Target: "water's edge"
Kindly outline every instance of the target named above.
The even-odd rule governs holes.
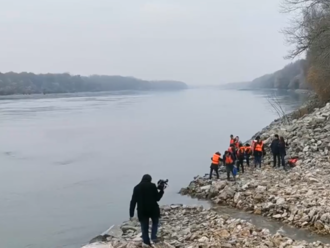
[[[211,209],[216,210],[219,214],[224,215],[228,215],[232,218],[244,220],[251,223],[257,227],[261,229],[265,228],[269,230],[271,234],[279,233],[288,237],[294,240],[304,240],[310,243],[314,242],[319,241],[326,244],[330,244],[330,237],[317,234],[305,229],[297,228],[263,216],[254,214],[235,208],[223,205],[219,205],[215,204],[208,200],[196,200],[196,205],[206,207],[207,209]],[[119,227],[119,225],[113,225],[100,234],[104,235],[110,232],[112,228]]]
[[[310,243],[314,242],[319,241],[326,244],[330,244],[330,236],[327,236],[314,233],[306,229],[298,228],[289,225],[263,216],[250,213],[236,208],[223,205],[217,205],[213,203],[209,200],[198,200],[197,205],[205,206],[205,204],[210,205],[207,207],[214,209],[221,214],[226,214],[233,218],[245,220],[251,223],[257,227],[262,229],[265,228],[269,230],[271,234],[279,233],[284,235],[294,240],[304,240]],[[263,130],[277,122],[274,121],[262,129]],[[106,231],[101,234],[103,235],[105,234],[115,226],[112,226]],[[286,115],[291,116],[295,111]]]

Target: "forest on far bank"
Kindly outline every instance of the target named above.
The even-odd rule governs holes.
[[[224,85],[225,88],[238,89],[281,89],[286,90],[291,89],[289,90],[304,89],[311,89],[311,85],[307,82],[306,78],[306,74],[308,69],[308,62],[304,59],[302,59],[291,63],[287,65],[283,68],[273,73],[266,74],[248,82],[243,82],[231,83]]]
[[[55,74],[37,74],[24,72],[20,73],[9,72],[7,73],[0,73],[0,95],[27,94],[37,94],[60,93],[89,92],[111,91],[130,90],[179,90],[188,88],[184,82],[168,80],[156,81],[148,81],[130,77],[116,76],[94,75],[90,76],[70,75],[69,73]]]
[[[303,58],[289,64],[282,69],[270,74],[264,75],[249,82],[234,83],[231,87],[229,83],[226,87],[233,88],[265,88],[288,89],[309,89],[314,90],[322,102],[330,102],[330,8],[330,0],[282,0],[281,12],[288,14],[291,19],[291,23],[286,27],[282,31],[288,44],[294,48],[286,53],[286,58],[293,60],[299,58]]]

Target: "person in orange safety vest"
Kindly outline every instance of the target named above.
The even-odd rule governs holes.
[[[224,155],[224,163],[226,167],[227,176],[227,180],[230,180],[230,174],[232,174],[235,181],[235,176],[233,172],[234,166],[234,161],[233,154],[228,151],[226,151]]]
[[[244,164],[245,152],[245,148],[242,144],[241,142],[239,145],[239,148],[237,152],[237,160],[238,158],[237,167],[237,171],[239,172],[241,168],[241,172],[244,173]]]
[[[230,137],[230,145],[234,144],[235,142],[234,136],[231,134]]]
[[[209,177],[211,180],[212,176],[214,170],[215,172],[218,180],[219,178],[219,165],[222,160],[221,158],[221,154],[218,152],[216,152],[211,158],[212,164],[211,162],[210,171]]]
[[[252,153],[252,151],[251,147],[249,143],[248,142],[245,146],[245,157],[248,168],[250,165],[250,157]]]
[[[258,164],[260,169],[261,167],[262,156],[266,155],[265,154],[264,145],[261,139],[260,140],[260,136],[257,136],[256,138],[256,142],[254,142],[253,148],[254,156],[254,160],[255,168],[257,168]]]
[[[239,136],[236,136],[235,139],[235,145],[238,151],[240,142],[239,140]]]
[[[234,164],[236,162],[237,156],[237,151],[236,146],[233,142],[233,144],[231,144],[227,151],[230,153],[231,153],[232,156],[234,160]]]

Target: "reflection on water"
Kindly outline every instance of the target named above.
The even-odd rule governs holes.
[[[271,110],[266,99],[268,92],[228,91],[209,89],[196,89],[176,92],[156,92],[93,93],[25,96],[12,96],[0,98],[0,232],[0,247],[13,248],[29,247],[38,248],[52,247],[73,248],[83,244],[106,229],[113,224],[117,224],[128,218],[128,204],[134,187],[145,173],[151,174],[154,181],[169,178],[169,187],[160,204],[182,203],[189,204],[199,204],[195,200],[177,195],[178,190],[189,183],[193,176],[208,172],[210,156],[217,150],[222,151],[227,149],[229,134],[237,135],[246,140],[277,117]],[[302,101],[293,96],[278,93],[287,111],[293,110]],[[258,115],[254,116],[257,108]]]
[[[272,105],[275,104],[277,108],[282,108],[284,112],[288,113],[298,108],[304,104],[308,98],[310,93],[306,92],[302,92],[298,93],[293,91],[281,90],[259,90],[257,91],[253,91],[252,93],[257,96],[269,100],[267,100],[269,108],[273,113],[279,117],[278,114]]]

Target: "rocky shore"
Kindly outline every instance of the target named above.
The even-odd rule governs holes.
[[[330,145],[330,103],[322,108],[318,108],[311,112],[307,107],[303,108],[284,118],[275,121],[252,137],[261,136],[264,142],[267,154],[264,158],[262,170],[246,169],[245,174],[240,174],[235,182],[225,180],[226,176],[223,172],[218,180],[209,180],[208,175],[195,177],[188,187],[182,189],[179,193],[202,199],[208,199],[215,203],[230,206],[280,221],[300,228],[304,228],[322,234],[330,234],[330,163],[329,153]],[[289,248],[330,247],[330,244],[323,244],[319,242],[296,241],[277,233],[273,235],[266,229],[261,229],[246,221],[219,214],[215,209],[204,209],[200,207],[186,207],[179,205],[161,207],[162,217],[158,235],[162,241],[154,247],[172,248],[241,247],[261,248],[272,247]],[[108,233],[93,240],[85,248],[131,248],[142,247],[140,226],[136,218],[112,229]],[[272,159],[269,146],[275,133],[284,137],[289,145],[286,158],[299,157],[296,166],[286,171],[282,168],[274,169],[272,165]]]
[[[246,170],[245,174],[240,175],[236,183],[224,180],[210,181],[207,176],[199,176],[194,179],[187,188],[181,190],[182,194],[205,199],[209,199],[214,203],[227,205],[278,220],[297,227],[305,228],[323,234],[330,234],[330,164],[329,160],[330,138],[330,104],[327,105],[297,119],[287,118],[285,122],[281,120],[275,121],[254,136],[260,135],[264,142],[267,153],[264,159],[262,170]],[[294,157],[299,158],[295,167],[287,171],[272,168],[272,159],[269,147],[274,134],[282,135],[289,145],[287,152],[287,159]]]
[[[171,248],[228,248],[235,247],[268,248],[272,247],[293,248],[330,247],[330,245],[325,245],[320,242],[308,243],[305,241],[295,241],[279,234],[271,235],[267,229],[260,229],[246,221],[238,219],[233,219],[226,215],[221,215],[212,209],[204,209],[201,207],[187,207],[179,205],[170,205],[161,208],[162,216],[159,234],[161,242],[154,247]],[[107,236],[107,241],[93,243],[84,247],[85,248],[133,248],[142,247],[140,228],[138,220],[124,222],[121,226],[111,230]]]

